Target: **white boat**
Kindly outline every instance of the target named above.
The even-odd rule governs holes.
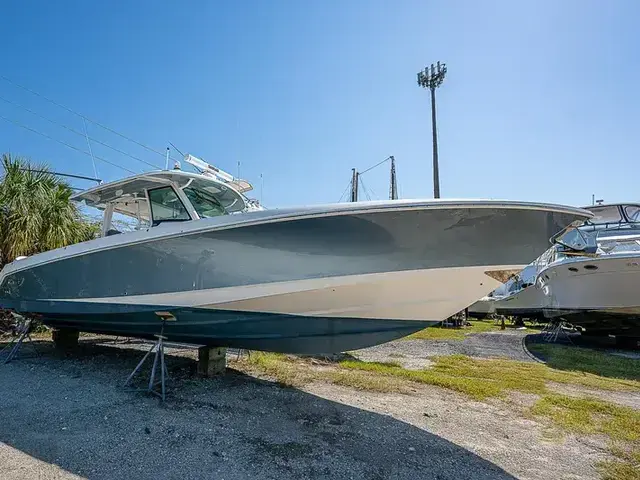
[[[517,202],[454,200],[402,200],[325,205],[310,207],[249,211],[247,199],[231,181],[211,176],[175,170],[146,173],[91,188],[73,198],[104,211],[102,238],[35,255],[6,265],[0,274],[0,307],[40,317],[47,324],[59,328],[151,338],[165,322],[164,335],[172,341],[283,352],[324,353],[344,351],[387,342],[444,320],[500,285],[510,273],[520,270],[547,247],[548,238],[571,224],[580,223],[591,214],[573,207]],[[140,229],[122,235],[113,229],[114,213],[136,219]]]
[[[487,317],[495,312],[495,307],[496,299],[490,294],[477,301],[467,308],[467,312],[470,317],[482,319]]]
[[[504,294],[496,296],[493,306],[495,314],[524,319],[536,319],[542,321],[545,319],[543,308],[543,295],[541,291],[535,287],[536,278],[538,273],[547,266],[549,262],[556,258],[556,247],[552,247],[521,272],[520,272],[505,285]]]
[[[581,244],[595,243],[598,247],[592,255],[580,255],[581,251],[570,252],[570,248],[564,253],[570,253],[547,265],[539,274],[537,285],[545,314],[549,318],[561,318],[572,324],[583,327],[586,334],[640,337],[640,204],[617,204],[600,206],[591,209],[595,215],[585,226],[577,230],[582,239],[578,240]]]

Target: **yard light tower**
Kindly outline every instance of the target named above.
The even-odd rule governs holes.
[[[432,130],[433,144],[433,170],[434,192],[434,198],[440,198],[439,176],[438,159],[436,116],[435,89],[442,85],[447,71],[446,64],[438,62],[436,64],[432,64],[417,74],[418,86],[430,89],[431,97]]]

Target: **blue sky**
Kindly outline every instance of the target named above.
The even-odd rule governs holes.
[[[59,2],[2,2],[3,40],[0,44],[1,74],[162,152],[170,142],[235,174],[240,160],[242,176],[253,182],[260,197],[260,173],[264,174],[263,202],[269,206],[336,202],[349,182],[352,166],[362,170],[392,154],[396,157],[401,198],[432,197],[431,139],[428,92],[416,86],[416,72],[437,59],[448,64],[448,77],[437,95],[442,197],[498,198],[554,202],[581,205],[590,202],[592,192],[608,201],[638,201],[640,82],[640,1],[442,1],[308,0],[163,2],[141,1],[85,2],[64,0]],[[0,119],[0,150],[25,155],[61,171],[92,175],[90,158]],[[0,79],[0,96],[80,131],[82,120]],[[0,100],[0,114],[86,151],[85,139]],[[89,124],[89,135],[157,165],[165,164],[162,157]],[[388,168],[380,167],[363,176],[366,187],[380,200],[388,195]],[[100,145],[93,145],[94,153],[136,171],[150,168]],[[127,173],[98,161],[99,178],[112,181]]]

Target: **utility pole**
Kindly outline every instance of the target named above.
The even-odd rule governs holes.
[[[260,203],[262,206],[263,202],[263,198],[264,182],[263,175],[261,172],[260,177],[261,186],[260,195]]]
[[[435,90],[442,85],[444,79],[447,71],[446,64],[438,62],[436,65],[432,64],[417,74],[418,86],[430,89],[431,97],[432,130],[433,144],[433,171],[434,193],[434,198],[440,198],[439,174],[438,157],[437,137],[436,118],[436,111]]]
[[[359,174],[355,168],[352,168],[351,194],[351,202],[357,202],[358,200],[358,192]]]
[[[396,172],[395,165],[395,160],[394,156],[390,156],[391,161],[390,178],[390,190],[389,197],[392,201],[398,199],[397,188]]]

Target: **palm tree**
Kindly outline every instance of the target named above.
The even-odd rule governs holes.
[[[43,165],[33,165],[25,158],[3,154],[1,161],[5,173],[0,180],[0,267],[20,256],[26,256],[94,238],[97,232],[96,226],[83,218],[75,204],[70,201],[72,191],[68,184],[52,173]]]

